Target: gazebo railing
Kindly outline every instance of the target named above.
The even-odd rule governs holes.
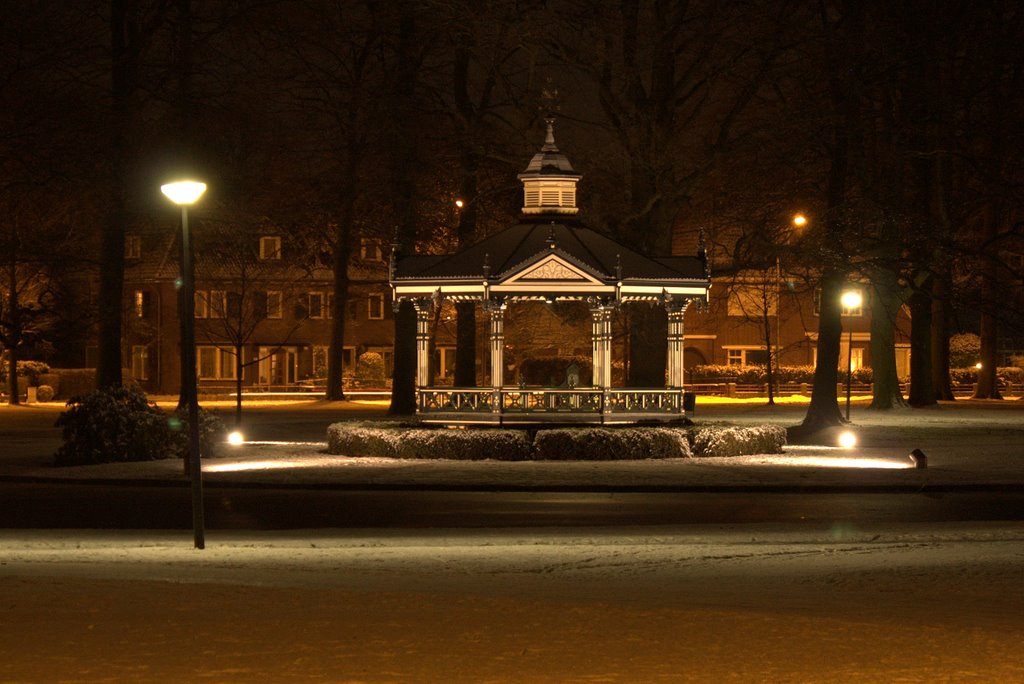
[[[589,423],[624,422],[635,420],[672,420],[685,416],[682,389],[597,388],[419,388],[417,392],[417,405],[420,416],[426,421],[503,423],[548,422],[585,422]]]

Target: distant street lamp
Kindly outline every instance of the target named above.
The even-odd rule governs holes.
[[[194,268],[190,243],[188,219],[188,206],[196,202],[206,189],[206,185],[200,182],[186,180],[161,185],[161,192],[181,208],[182,246],[181,278],[182,282],[181,314],[182,319],[181,334],[181,361],[183,368],[182,378],[187,399],[188,433],[188,447],[187,456],[191,487],[194,539],[195,549],[205,548],[202,479],[199,443],[199,421],[196,374]]]
[[[852,325],[850,325],[848,331],[848,357],[846,397],[846,421],[849,422],[850,417],[852,371]],[[851,311],[860,308],[862,304],[862,298],[860,292],[853,290],[848,290],[843,293],[841,297],[842,306],[848,311]]]

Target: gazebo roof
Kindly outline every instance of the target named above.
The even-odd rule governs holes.
[[[665,297],[706,300],[710,284],[705,253],[689,256],[648,257],[584,225],[576,218],[575,185],[580,178],[554,144],[553,120],[548,118],[546,143],[519,177],[524,183],[525,204],[519,223],[451,255],[404,255],[399,248],[392,254],[391,283],[396,298],[419,298],[440,295],[458,299],[545,298],[552,296],[570,298],[598,297],[618,301],[650,300]],[[542,185],[547,174],[559,176],[560,187]]]

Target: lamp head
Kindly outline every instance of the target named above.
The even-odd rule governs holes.
[[[842,294],[841,302],[844,307],[848,309],[856,309],[860,307],[862,303],[862,298],[860,293],[856,291],[847,291]]]
[[[196,202],[206,190],[207,187],[205,183],[189,180],[183,180],[162,185],[161,192],[177,205],[190,205]]]

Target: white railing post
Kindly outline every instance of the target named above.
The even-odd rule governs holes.
[[[416,314],[416,349],[417,359],[416,384],[419,389],[429,386],[429,343],[430,339],[429,330],[431,299],[415,299],[414,303]]]

